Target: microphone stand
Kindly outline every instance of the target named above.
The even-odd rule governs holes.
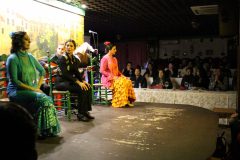
[[[94,74],[92,68],[91,70],[91,79],[92,93],[92,104],[94,101],[94,90],[93,86],[94,82]],[[98,49],[98,33],[97,36],[97,44],[95,38],[94,33],[91,33],[91,35],[93,39],[94,45],[94,49]],[[90,57],[90,65],[93,66],[93,59],[92,61],[93,57],[91,52]],[[99,54],[98,56],[100,57]],[[99,76],[100,78],[100,75]]]
[[[50,89],[49,96],[52,97],[53,100],[52,87],[53,89],[52,82],[52,71],[51,64],[50,53],[51,52],[47,51],[48,63],[48,69],[49,79],[49,83]]]

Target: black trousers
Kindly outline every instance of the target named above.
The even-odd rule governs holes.
[[[92,93],[91,89],[89,89],[86,91],[81,89],[81,88],[78,84],[69,82],[56,82],[55,84],[55,88],[60,91],[64,91],[68,90],[70,93],[74,93],[78,95],[78,103],[77,108],[79,113],[85,113],[92,110],[91,104],[92,100]]]

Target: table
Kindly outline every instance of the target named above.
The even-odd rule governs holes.
[[[236,91],[227,91],[223,92],[198,90],[183,90],[161,89],[154,89],[134,88],[137,100],[135,101],[138,102],[145,102],[156,103],[177,104],[183,104],[196,106],[201,107],[212,110],[212,109],[216,107],[219,108],[231,108],[236,109],[237,93]]]

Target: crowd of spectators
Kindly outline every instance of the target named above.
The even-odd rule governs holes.
[[[176,58],[173,56],[168,59],[158,59],[154,60],[150,59],[142,66],[128,62],[126,66],[123,70],[123,74],[131,79],[134,85],[134,88],[153,88],[170,89],[172,88],[185,90],[186,89],[199,89],[219,91],[236,90],[236,66],[231,66],[231,63],[227,59],[227,57],[217,58],[210,58],[212,57],[202,59],[198,56],[192,59],[187,58],[181,59]],[[182,81],[178,84],[175,79],[179,79]],[[150,82],[149,79],[153,79]]]

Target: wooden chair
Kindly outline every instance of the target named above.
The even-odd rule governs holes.
[[[51,67],[49,64],[48,72],[49,77],[47,78],[48,84],[50,87],[50,93],[49,93],[53,100],[57,110],[60,111],[62,111],[63,110],[65,114],[66,115],[68,120],[71,120],[72,116],[72,113],[76,113],[72,110],[75,108],[71,106],[77,106],[77,99],[76,101],[77,95],[75,94],[73,94],[68,91],[60,91],[55,89],[54,86],[54,82],[52,80],[55,76],[56,78],[56,74],[54,75],[53,76]],[[50,64],[50,60],[48,60],[48,65],[49,63]]]
[[[66,115],[68,120],[71,120],[72,112],[71,103],[70,96],[70,92],[68,91],[63,91],[53,90],[52,93],[53,100],[57,110],[59,111],[64,110],[65,115]]]
[[[0,97],[0,101],[9,101],[7,94],[7,88],[8,80],[6,74],[6,65],[7,55],[4,54],[0,56],[0,93],[1,93]]]
[[[100,83],[94,83],[93,85],[92,83],[93,99],[93,104],[102,104],[107,105],[111,104],[112,95],[112,91],[106,87],[104,86]]]
[[[91,70],[91,83],[90,83],[92,87],[92,104],[102,104],[107,105],[111,104],[112,95],[112,91],[106,87],[101,84],[101,75],[99,71],[99,68],[95,68],[95,70]],[[97,61],[95,57],[95,62],[99,63],[98,64],[98,67],[100,64],[100,54]],[[93,65],[93,60],[92,56],[90,56],[90,61],[92,67]]]
[[[227,126],[228,128],[229,124],[229,120],[232,114],[236,113],[236,110],[231,108],[221,108],[215,107],[214,109],[213,107],[213,112],[214,112],[218,115],[219,119],[219,125],[222,126]]]

